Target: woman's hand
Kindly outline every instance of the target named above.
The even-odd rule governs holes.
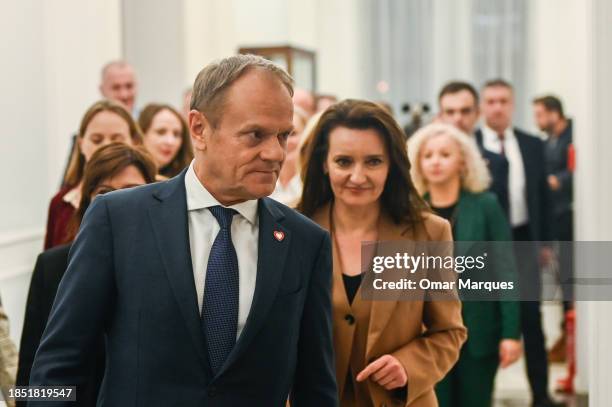
[[[518,360],[522,354],[522,346],[520,340],[508,339],[503,339],[500,343],[499,351],[500,357],[500,367],[505,368]]]
[[[396,358],[390,355],[383,355],[367,366],[357,375],[356,380],[360,382],[364,381],[370,377],[375,382],[387,390],[390,390],[406,386],[407,382],[407,374],[404,368]]]

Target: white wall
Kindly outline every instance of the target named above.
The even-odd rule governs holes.
[[[259,46],[290,45],[315,50],[318,58],[318,91],[335,94],[341,97],[364,97],[363,83],[359,68],[361,59],[360,46],[363,36],[361,10],[356,0],[312,0],[308,1],[288,0],[270,0],[255,2],[248,0],[184,0],[184,34],[186,61],[186,76],[192,82],[205,64],[215,59],[234,54],[242,46]]]
[[[30,273],[36,256],[41,250],[47,209],[50,197],[57,190],[68,152],[71,136],[78,127],[81,116],[89,105],[98,98],[99,71],[105,61],[120,57],[120,40],[119,0],[95,0],[84,2],[77,0],[65,0],[53,2],[42,0],[25,0],[3,4],[0,20],[0,48],[3,58],[0,86],[3,95],[0,121],[3,125],[3,133],[0,137],[1,154],[0,171],[5,175],[0,223],[0,294],[11,319],[12,336],[16,339],[20,337],[23,313]]]
[[[123,54],[124,59],[134,66],[138,80],[139,91],[136,103],[137,110],[152,102],[157,103],[169,103],[180,108],[182,103],[182,92],[189,82],[185,76],[184,16],[183,3],[179,1],[153,0],[127,0],[122,2]]]

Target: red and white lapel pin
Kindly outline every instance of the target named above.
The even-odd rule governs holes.
[[[283,231],[275,230],[273,233],[275,239],[280,242],[285,238],[285,234]]]

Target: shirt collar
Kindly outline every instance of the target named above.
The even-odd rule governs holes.
[[[483,137],[489,141],[489,142],[493,141],[494,142],[499,142],[499,138],[498,133],[487,125],[483,123],[482,129],[483,133]],[[514,137],[514,132],[512,127],[510,126],[504,130],[504,140],[508,140]]]
[[[190,165],[185,176],[185,181],[187,204],[188,211],[198,210],[218,205],[234,209],[252,224],[256,223],[257,220],[258,200],[250,200],[229,206],[225,206],[218,202],[210,192],[205,188],[197,177],[194,168],[195,159]]]

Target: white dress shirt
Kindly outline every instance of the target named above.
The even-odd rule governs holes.
[[[505,156],[509,163],[508,191],[509,195],[510,215],[510,222],[512,227],[518,227],[524,225],[529,222],[528,209],[526,195],[526,176],[521,152],[516,137],[511,126],[504,131],[503,149]],[[502,150],[502,143],[496,131],[485,125],[482,127],[483,139],[483,146],[487,150],[500,154]]]
[[[220,229],[217,220],[207,208],[216,205],[221,205],[200,182],[194,170],[193,160],[185,176],[185,181],[188,216],[189,236],[193,270],[196,287],[198,305],[201,315],[207,266],[210,253],[213,243]],[[251,308],[255,287],[257,270],[259,229],[258,222],[258,200],[249,200],[229,207],[239,212],[233,218],[231,226],[231,238],[237,254],[239,273],[239,308],[237,334],[237,339],[242,332]]]

